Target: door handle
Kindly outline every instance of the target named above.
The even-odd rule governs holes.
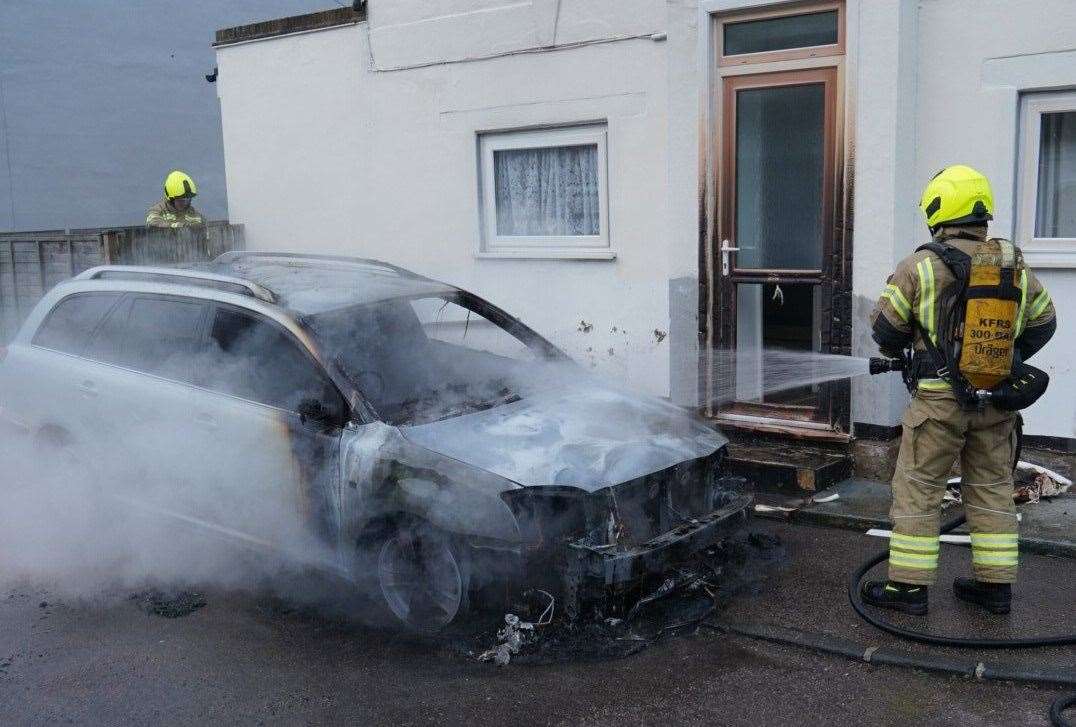
[[[719,250],[721,253],[721,257],[722,275],[727,277],[730,272],[730,262],[729,253],[739,251],[739,247],[730,246],[730,240],[724,239]]]
[[[84,380],[79,385],[79,389],[85,397],[96,397],[98,394],[95,383],[90,380]]]
[[[217,420],[208,413],[200,413],[195,416],[196,423],[200,426],[207,429],[217,429],[218,425]]]

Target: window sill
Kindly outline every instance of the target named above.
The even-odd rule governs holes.
[[[1031,269],[1076,269],[1076,249],[1054,246],[1048,247],[1030,243],[1021,247],[1025,262]]]
[[[617,252],[610,250],[591,250],[581,249],[575,250],[530,249],[520,250],[482,251],[475,253],[475,259],[503,259],[526,260],[570,260],[611,261],[616,260]]]

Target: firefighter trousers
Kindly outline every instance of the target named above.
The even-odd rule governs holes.
[[[939,535],[941,506],[952,464],[960,456],[962,497],[972,541],[972,568],[975,579],[985,582],[1014,583],[1018,564],[1018,524],[1013,497],[1013,467],[1016,447],[1015,414],[988,406],[981,411],[964,411],[949,391],[919,391],[914,395],[904,415],[900,448],[892,486],[893,501],[890,513],[893,529],[890,545],[889,579],[901,583],[932,585],[935,581],[939,552]]]

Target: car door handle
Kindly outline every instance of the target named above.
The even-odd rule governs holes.
[[[96,397],[98,394],[95,383],[90,380],[85,380],[79,384],[79,389],[85,397]]]
[[[195,418],[196,423],[200,426],[207,429],[217,429],[218,427],[217,419],[206,413],[198,413]]]

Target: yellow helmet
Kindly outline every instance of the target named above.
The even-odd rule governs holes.
[[[985,223],[992,219],[993,201],[992,192],[987,178],[975,169],[964,165],[953,165],[942,170],[933,177],[924,189],[920,204],[928,225],[933,230],[943,224],[964,224]]]
[[[197,189],[194,181],[189,175],[182,171],[178,170],[173,170],[166,178],[164,182],[164,188],[165,196],[169,199],[174,199],[180,197],[194,197],[197,193]]]

